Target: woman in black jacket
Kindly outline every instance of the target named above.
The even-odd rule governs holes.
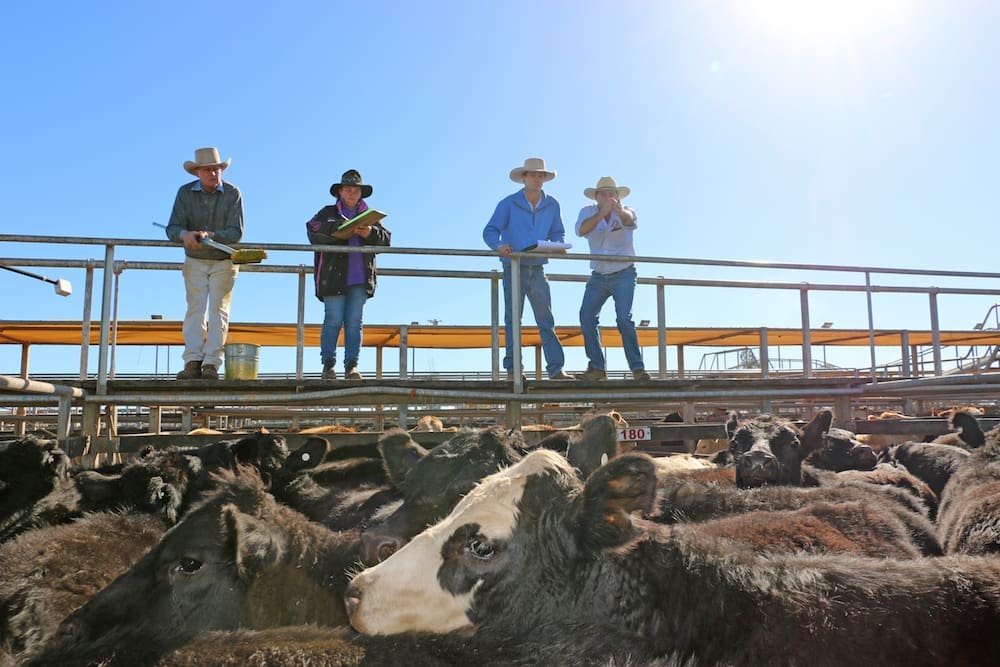
[[[344,331],[344,359],[346,379],[363,379],[357,368],[362,338],[362,322],[364,305],[367,299],[374,295],[376,284],[375,254],[316,252],[314,256],[315,295],[325,304],[325,315],[321,333],[320,348],[323,365],[322,379],[335,380],[336,347],[342,328]],[[355,247],[365,245],[389,246],[391,235],[379,221],[383,215],[369,208],[364,199],[372,195],[372,185],[364,184],[359,171],[352,169],[343,173],[341,182],[332,184],[330,191],[337,201],[332,205],[324,206],[306,225],[310,243],[320,245],[341,245]],[[345,227],[345,223],[366,212],[370,212],[356,224]]]

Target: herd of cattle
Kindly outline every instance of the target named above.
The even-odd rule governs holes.
[[[261,432],[200,447],[149,449],[126,464],[81,470],[50,440],[28,437],[0,445],[0,665],[834,665],[996,665],[1000,659],[1000,428],[984,434],[973,414],[955,412],[952,433],[935,443],[905,442],[882,448],[860,443],[825,410],[803,426],[769,415],[728,419],[729,447],[708,460],[685,455],[658,457],[620,451],[613,417],[597,414],[572,431],[556,431],[531,448],[521,433],[499,427],[463,430],[427,451],[402,430],[387,431],[375,446],[334,447],[315,435],[291,452],[282,436]]]

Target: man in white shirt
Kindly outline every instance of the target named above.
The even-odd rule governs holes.
[[[591,260],[592,275],[587,282],[579,316],[588,362],[588,370],[575,376],[581,380],[604,380],[607,376],[600,332],[598,327],[600,310],[609,297],[613,299],[616,313],[616,323],[622,339],[626,358],[634,379],[640,381],[650,380],[650,375],[645,371],[632,314],[632,307],[637,274],[634,263],[627,259],[636,256],[632,237],[637,226],[637,217],[634,210],[621,204],[621,200],[631,192],[628,187],[618,186],[611,176],[601,177],[594,188],[586,188],[583,193],[587,198],[595,200],[596,204],[586,206],[580,211],[575,229],[578,236],[587,238],[591,254],[623,256],[624,261]]]

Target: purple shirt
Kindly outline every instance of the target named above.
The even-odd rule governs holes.
[[[360,253],[351,253],[348,257],[348,264],[346,278],[347,287],[366,283],[365,269],[364,264],[364,255]],[[346,219],[350,219],[365,211],[369,207],[361,200],[355,209],[349,209],[338,199],[337,206]],[[352,234],[348,239],[347,246],[357,247],[362,245],[362,241],[360,236],[356,234]]]

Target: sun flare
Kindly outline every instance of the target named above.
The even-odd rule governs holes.
[[[906,17],[910,4],[905,0],[749,0],[738,4],[745,19],[754,32],[763,38],[797,43],[804,46],[841,45],[855,41],[880,32],[893,30],[900,20]]]

